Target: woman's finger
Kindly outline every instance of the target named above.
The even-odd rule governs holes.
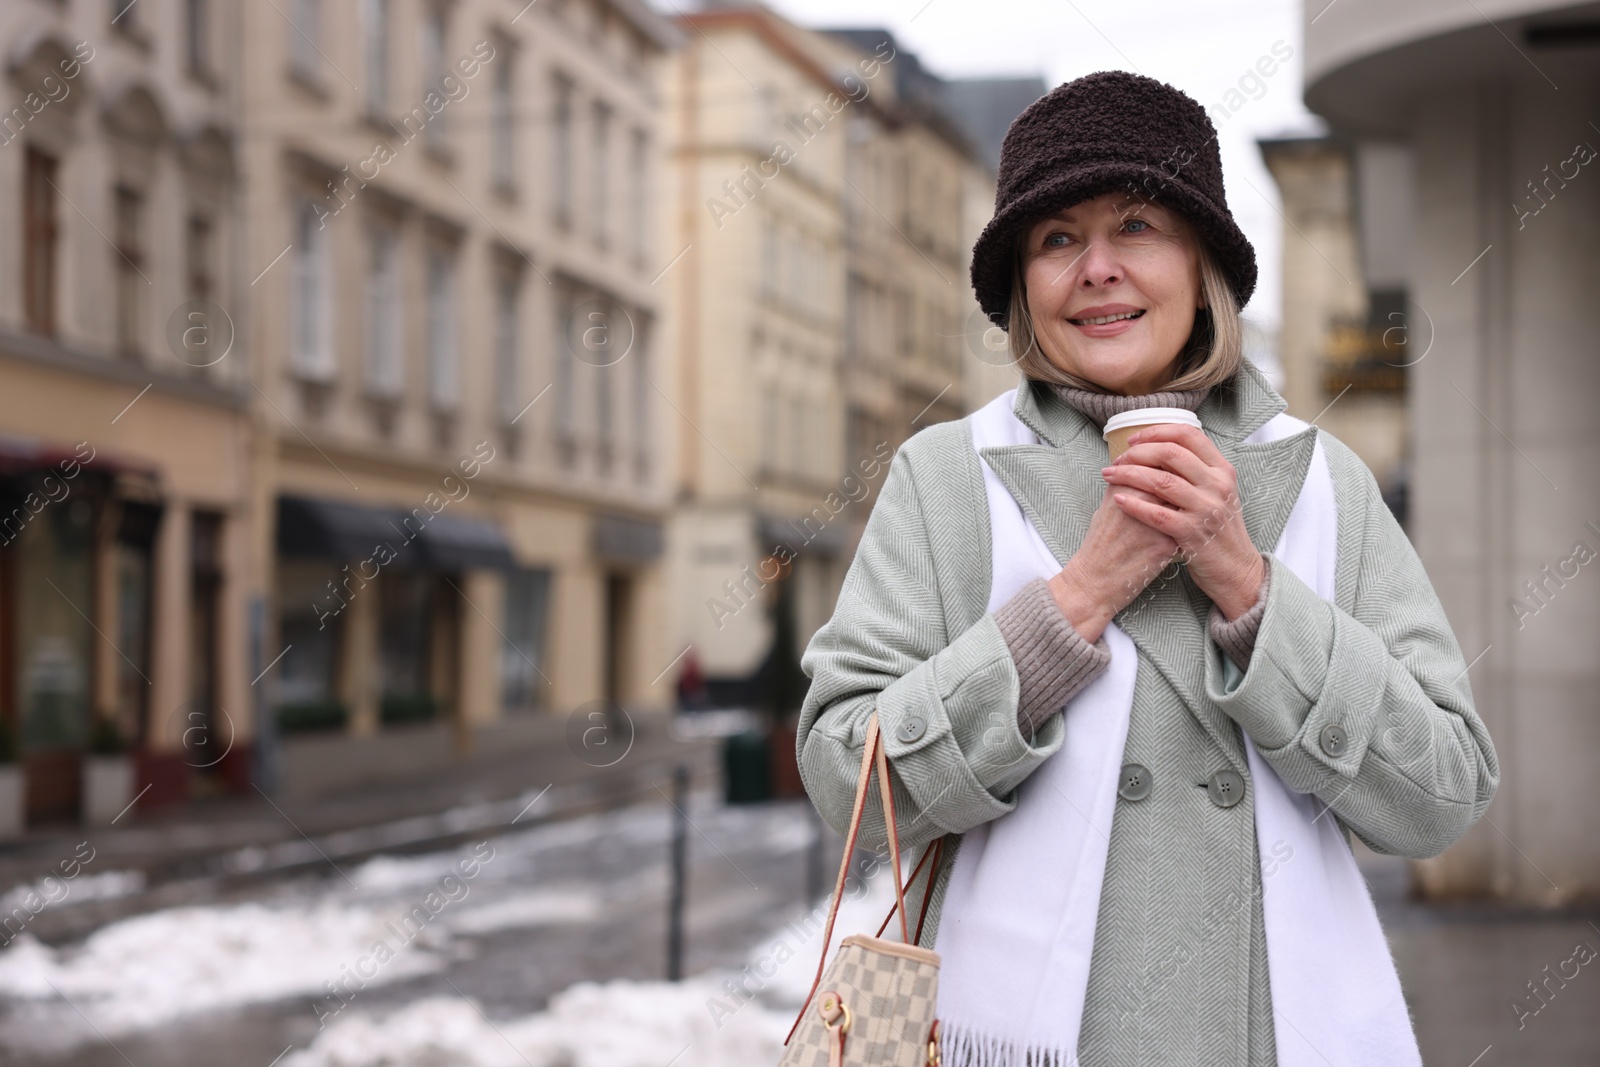
[[[1142,442],[1129,448],[1109,465],[1122,466],[1133,464],[1169,470],[1196,485],[1209,485],[1214,479],[1214,470],[1185,445],[1175,442],[1156,441]]]
[[[1131,517],[1171,537],[1176,541],[1180,531],[1176,528],[1183,520],[1182,513],[1162,503],[1145,499],[1123,491],[1113,492],[1113,500]]]
[[[1181,476],[1165,469],[1137,464],[1118,464],[1105,468],[1103,474],[1107,482],[1114,486],[1130,486],[1144,490],[1178,509],[1203,514],[1209,513],[1214,507],[1212,495]]]
[[[1140,427],[1132,436],[1137,445],[1157,441],[1169,441],[1178,443],[1196,455],[1205,465],[1213,467],[1222,466],[1228,463],[1209,436],[1201,429],[1181,423],[1162,423]]]

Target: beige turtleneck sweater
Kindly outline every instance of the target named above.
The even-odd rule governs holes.
[[[1015,661],[1021,684],[1018,712],[1019,726],[1026,736],[1032,736],[1078,692],[1109,664],[1111,654],[1103,633],[1092,646],[1072,626],[1060,610],[1044,579],[1034,578],[995,612],[995,619]],[[1124,411],[1157,406],[1180,407],[1194,412],[1210,392],[1210,388],[1160,391],[1134,396],[1101,393],[1047,382],[1056,395],[1103,427],[1109,416]],[[1267,596],[1270,565],[1255,604],[1235,620],[1229,621],[1213,603],[1208,624],[1212,637],[1241,671],[1247,670]]]

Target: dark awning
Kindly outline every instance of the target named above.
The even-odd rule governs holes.
[[[798,553],[812,551],[830,555],[841,555],[849,546],[849,516],[841,515],[830,518],[826,508],[819,506],[812,514],[793,519],[765,513],[757,514],[757,531],[763,551],[771,551],[779,543],[785,544]]]
[[[421,507],[408,511],[392,507],[369,507],[338,500],[285,495],[278,498],[277,547],[284,556],[320,558],[347,561],[369,559],[382,550],[379,561],[392,556],[385,566],[419,569],[452,570],[489,568],[508,569],[516,566],[501,528],[488,520],[442,512],[434,514]]]
[[[0,435],[0,474],[27,473],[76,463],[84,468],[108,474],[130,474],[154,480],[159,478],[159,468],[152,464],[113,454],[84,442],[75,447],[62,444],[41,442],[37,439]]]
[[[498,525],[483,519],[453,514],[446,511],[432,516],[417,539],[431,568],[442,570],[499,569],[505,570],[514,569],[516,565],[503,531]]]

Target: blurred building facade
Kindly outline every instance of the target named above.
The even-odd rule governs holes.
[[[935,79],[885,31],[805,31],[753,4],[666,21],[635,0],[373,0],[256,5],[207,0],[29,2],[0,9],[9,110],[0,116],[0,198],[12,220],[0,259],[0,496],[0,717],[23,747],[35,817],[71,817],[86,751],[117,734],[136,751],[140,807],[253,783],[305,792],[425,771],[472,747],[516,743],[524,712],[670,705],[678,652],[693,644],[718,702],[745,703],[781,623],[799,646],[826,617],[895,447],[923,424],[959,416],[1015,382],[970,294],[967,255],[993,204],[992,132],[956,105],[960,84]]]
[[[670,379],[670,349],[658,344],[660,72],[678,31],[635,0],[300,1],[282,5],[190,0],[0,6],[5,111],[0,116],[0,198],[6,220],[0,299],[0,722],[21,746],[33,819],[77,815],[85,752],[121,738],[135,750],[141,807],[272,777],[303,787],[308,766],[347,782],[447,761],[491,725],[594,702],[669,705],[662,552],[672,442],[657,382]],[[410,736],[410,753],[361,741],[390,733]]]
[[[1600,840],[1591,830],[1600,792],[1589,758],[1600,746],[1596,636],[1600,631],[1600,588],[1589,564],[1600,551],[1600,489],[1592,475],[1600,444],[1594,336],[1600,333],[1600,255],[1600,183],[1594,166],[1600,143],[1593,104],[1600,92],[1600,23],[1593,6],[1510,0],[1480,8],[1421,0],[1348,0],[1305,7],[1306,102],[1343,138],[1409,152],[1408,177],[1374,184],[1361,210],[1410,221],[1404,272],[1410,343],[1406,421],[1413,466],[1408,529],[1448,614],[1468,665],[1475,700],[1496,742],[1503,782],[1486,816],[1459,845],[1417,867],[1419,885],[1428,894],[1489,893],[1524,902],[1549,903],[1600,892]]]
[[[431,722],[465,749],[477,731],[517,711],[565,711],[589,702],[667,704],[671,686],[650,687],[670,657],[661,628],[663,520],[668,501],[657,343],[659,249],[652,237],[659,125],[657,75],[674,30],[634,0],[560,0],[532,5],[485,0],[244,5],[244,193],[250,287],[249,339],[261,444],[255,455],[261,567],[271,609],[267,657],[283,650],[271,677],[280,728],[371,737],[395,725]]]
[[[975,306],[967,278],[968,250],[993,202],[993,174],[941,104],[938,82],[884,30],[817,31],[798,27],[758,4],[717,4],[681,17],[685,42],[665,83],[672,166],[662,197],[682,259],[662,280],[675,318],[684,442],[670,542],[675,630],[694,648],[715,702],[753,704],[755,675],[775,636],[770,611],[793,612],[792,629],[801,646],[831,612],[843,574],[895,450],[916,428],[970,411],[969,317]]]
[[[223,752],[228,730],[217,709],[248,707],[246,594],[251,582],[250,442],[245,378],[222,307],[237,307],[244,285],[236,270],[238,173],[235,104],[240,90],[230,58],[232,4],[201,18],[174,1],[152,0],[139,5],[12,3],[0,7],[4,110],[0,118],[0,204],[6,237],[0,266],[0,592],[0,720],[19,741],[30,818],[72,817],[78,810],[84,749],[133,745],[147,801],[185,795],[191,782],[248,781],[248,744]]]
[[[1409,218],[1387,219],[1359,194],[1363,186],[1383,189],[1405,179],[1406,154],[1392,146],[1352,144],[1332,135],[1259,139],[1261,154],[1279,189],[1283,218],[1283,306],[1278,348],[1283,380],[1280,390],[1291,412],[1321,426],[1351,446],[1373,472],[1400,521],[1404,522],[1406,368],[1410,358],[1403,257]],[[1377,204],[1393,204],[1393,197],[1378,197]]]

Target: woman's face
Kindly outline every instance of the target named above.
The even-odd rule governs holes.
[[[1052,364],[1118,394],[1135,395],[1157,390],[1172,379],[1202,301],[1199,245],[1189,221],[1172,209],[1122,193],[1108,193],[1072,206],[1033,224],[1026,232],[1022,258],[1026,297],[1038,345]],[[1089,322],[1110,316],[1120,316],[1111,322]]]

